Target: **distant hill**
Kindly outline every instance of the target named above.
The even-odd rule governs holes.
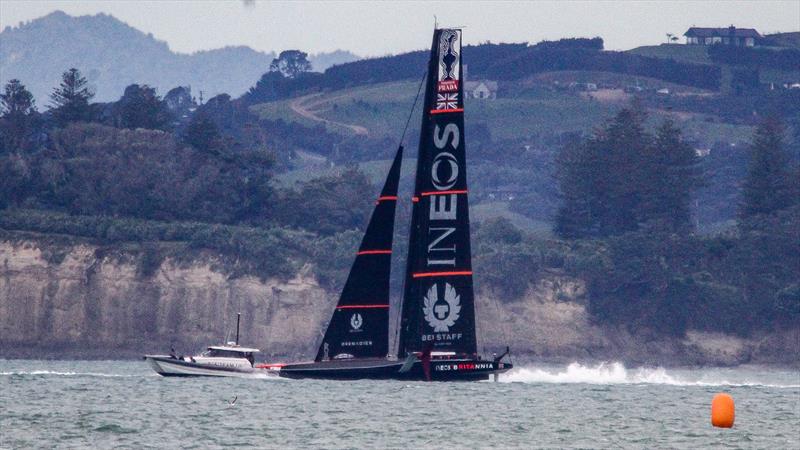
[[[128,84],[143,83],[156,87],[161,95],[173,87],[190,85],[195,96],[201,91],[206,99],[223,92],[237,97],[251,87],[268,68],[275,54],[260,52],[244,46],[229,47],[190,54],[182,54],[171,51],[166,43],[140,31],[109,15],[103,14],[74,17],[58,11],[15,27],[7,27],[0,34],[0,84],[17,77],[34,93],[40,110],[46,109],[49,102],[48,95],[57,84],[63,71],[71,67],[79,68],[87,77],[96,94],[95,101],[111,101],[119,98]],[[329,66],[359,59],[345,50],[309,56],[315,70],[324,70]]]
[[[332,52],[324,53],[310,54],[308,58],[311,62],[313,71],[322,72],[328,68],[335,65],[351,62],[361,59],[360,57],[348,51],[342,50],[336,50]]]

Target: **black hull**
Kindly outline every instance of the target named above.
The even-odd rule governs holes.
[[[401,371],[404,361],[378,360],[339,360],[287,365],[282,367],[278,374],[282,377],[297,379],[306,379],[354,380],[363,379],[388,380],[427,381],[421,360],[417,361],[406,371]],[[491,375],[503,373],[511,369],[513,364],[483,360],[464,359],[430,360],[430,381],[478,381],[489,380]]]

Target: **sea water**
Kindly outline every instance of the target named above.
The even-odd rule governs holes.
[[[350,382],[278,379],[270,376],[248,379],[220,378],[164,378],[155,374],[144,361],[0,361],[0,448],[145,448],[207,448],[230,447],[293,448],[579,448],[800,448],[800,374],[797,370],[751,367],[681,370],[657,368],[627,368],[618,363],[559,367],[526,366],[501,377],[500,382],[438,383],[363,380]],[[728,392],[736,401],[736,421],[733,429],[714,429],[710,424],[710,401],[716,392]]]

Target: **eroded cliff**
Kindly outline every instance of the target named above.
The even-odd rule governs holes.
[[[172,345],[180,352],[194,352],[206,345],[232,338],[236,312],[243,312],[242,343],[262,348],[265,359],[312,358],[337,294],[319,286],[309,265],[289,280],[235,274],[228,262],[211,253],[196,251],[188,258],[166,258],[150,261],[138,245],[107,247],[84,241],[57,242],[17,236],[0,240],[0,357],[58,357],[127,358],[150,352],[164,352]],[[748,339],[691,331],[681,339],[649,338],[593,323],[587,310],[587,294],[584,282],[556,271],[544,272],[520,299],[501,298],[493,289],[478,282],[477,302],[479,346],[493,352],[508,344],[521,359],[557,362],[580,360],[620,360],[637,364],[684,364],[797,363],[799,333],[777,333]]]
[[[0,343],[2,354],[29,356],[27,349],[42,350],[52,356],[52,352],[62,350],[70,354],[113,357],[116,353],[126,356],[151,351],[166,351],[170,345],[190,352],[205,344],[218,343],[233,332],[236,312],[243,312],[242,342],[259,346],[268,353],[303,354],[314,344],[320,325],[326,318],[330,297],[311,276],[301,273],[287,281],[273,279],[261,280],[252,276],[233,277],[220,270],[219,260],[199,252],[196,259],[188,263],[166,258],[146,274],[142,273],[140,256],[87,244],[60,247],[58,255],[47,254],[49,250],[36,241],[0,242]]]

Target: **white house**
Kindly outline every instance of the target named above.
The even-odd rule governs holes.
[[[486,99],[496,99],[497,95],[498,85],[497,81],[483,80],[476,81],[465,81],[464,86],[465,98]]]

